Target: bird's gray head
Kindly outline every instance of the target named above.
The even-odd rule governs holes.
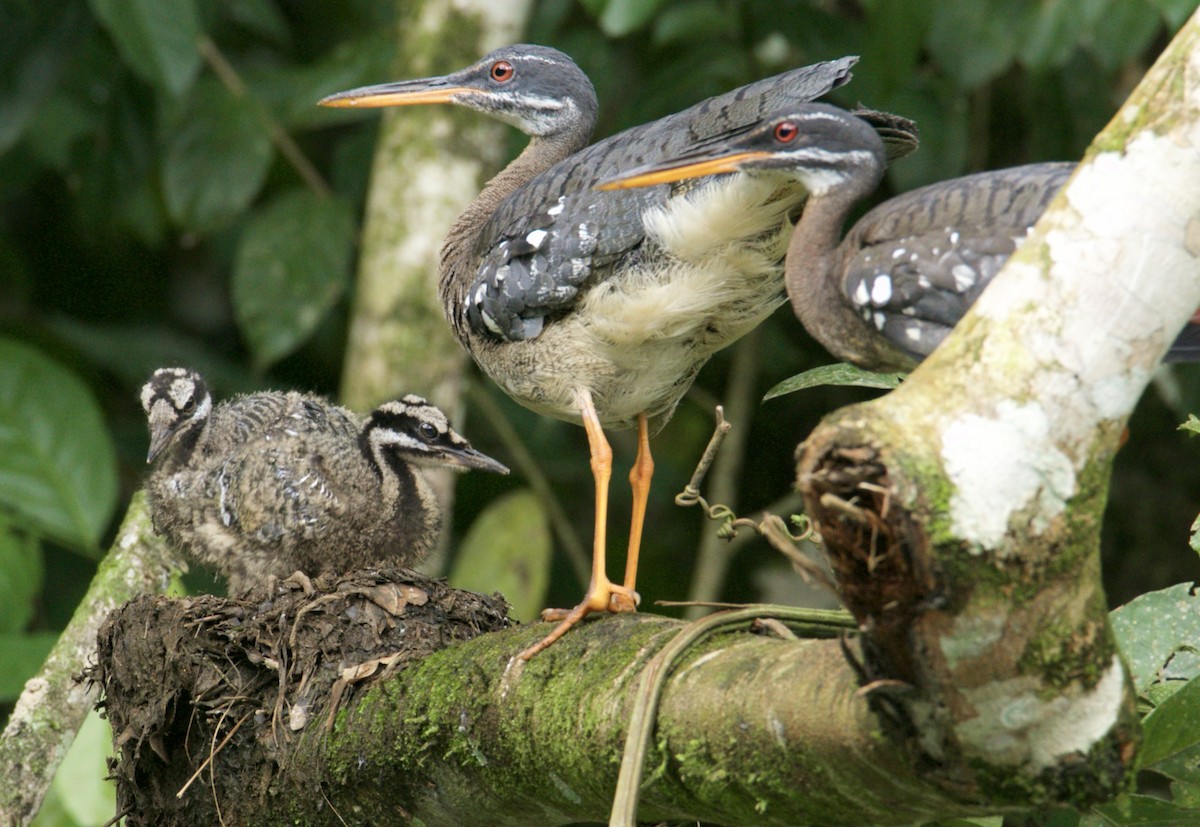
[[[847,111],[826,103],[795,104],[788,112],[777,114],[749,128],[718,136],[692,147],[687,154],[626,171],[600,184],[599,189],[616,189],[653,185],[718,173],[775,171],[794,176],[813,194],[822,194],[851,183],[855,190],[870,191],[877,186],[885,165],[885,153],[882,141],[870,125]]]
[[[197,434],[211,412],[212,406],[211,396],[205,383],[197,372],[183,368],[161,368],[156,370],[142,388],[140,397],[143,409],[147,413],[150,436],[150,445],[146,462],[152,462],[167,446]]]
[[[528,135],[545,137],[568,133],[589,135],[594,125],[598,106],[595,91],[589,79],[570,57],[553,48],[530,44],[517,44],[496,49],[471,66],[444,76],[373,85],[331,95],[319,101],[320,105],[340,107],[374,107],[431,103],[455,103],[484,113],[515,126]]]
[[[362,433],[364,449],[379,469],[397,459],[416,465],[485,470],[505,474],[510,471],[507,467],[473,448],[466,439],[453,429],[442,411],[424,398],[412,394],[384,403],[373,412],[365,424]]]

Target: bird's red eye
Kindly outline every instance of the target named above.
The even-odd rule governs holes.
[[[795,139],[799,133],[799,130],[795,123],[790,121],[782,121],[775,126],[774,131],[774,136],[776,140],[782,143],[789,143]]]
[[[502,60],[496,62],[491,66],[490,75],[493,80],[499,82],[504,83],[512,79],[515,72],[511,63]]]

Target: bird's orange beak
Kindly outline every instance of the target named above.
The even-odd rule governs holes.
[[[435,85],[428,81],[401,81],[357,88],[327,96],[317,103],[322,106],[343,108],[354,107],[372,108],[437,103],[454,103],[456,96],[474,91],[468,87],[444,85]]]
[[[595,187],[600,190],[616,190],[650,186],[695,178],[708,175],[734,172],[739,171],[743,164],[768,157],[769,153],[758,151],[748,151],[730,154],[715,158],[703,158],[699,160],[676,162],[642,167],[603,181]]]

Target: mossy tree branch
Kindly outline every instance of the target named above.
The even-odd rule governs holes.
[[[114,727],[125,732],[117,794],[131,825],[216,823],[305,824],[546,825],[603,818],[609,809],[630,714],[648,661],[682,629],[682,622],[649,616],[617,617],[587,624],[523,667],[510,660],[546,632],[542,626],[496,629],[493,618],[460,611],[478,598],[437,584],[385,573],[319,585],[314,596],[279,594],[265,602],[239,604],[212,598],[182,600],[142,599],[125,608],[102,634],[101,678]],[[674,669],[660,703],[639,814],[644,819],[687,818],[736,825],[857,822],[901,824],[950,814],[980,813],[978,804],[952,800],[916,775],[906,752],[883,737],[838,639],[783,639],[754,633],[746,624],[701,643]],[[377,651],[404,664],[402,671],[360,689],[329,687],[340,654],[351,651],[373,625],[385,639]],[[445,628],[493,628],[492,632],[422,657],[409,657],[410,642]],[[377,598],[381,592],[428,593],[429,599],[399,607]],[[287,645],[288,639],[319,640],[325,659]],[[843,628],[816,613],[827,638]],[[330,699],[342,709],[328,729]],[[386,603],[395,622],[378,622]]]

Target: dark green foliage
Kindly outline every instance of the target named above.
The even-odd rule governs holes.
[[[342,367],[351,253],[363,204],[378,116],[314,107],[323,94],[391,77],[396,9],[386,0],[298,4],[267,0],[63,0],[56,3],[0,1],[0,409],[0,672],[29,674],[65,615],[59,595],[77,593],[93,569],[89,557],[111,538],[117,513],[144,472],[145,430],[135,391],[152,367],[180,362],[204,371],[220,396],[263,385],[333,392]],[[526,36],[571,53],[595,81],[602,107],[598,137],[679,109],[702,98],[801,63],[859,53],[854,81],[834,96],[835,102],[895,111],[919,121],[923,148],[893,169],[879,197],[969,171],[1043,160],[1076,159],[1197,2],[1172,0],[538,0]],[[1200,405],[1200,374],[1177,368],[1169,409],[1148,398],[1117,463],[1105,558],[1110,595],[1124,598],[1194,576],[1195,560],[1186,543],[1200,485],[1197,448],[1169,425]],[[716,357],[655,445],[657,468],[639,588],[646,600],[685,598],[698,534],[714,529],[672,506],[711,434],[711,405],[722,398],[731,355]],[[791,489],[793,448],[825,411],[879,392],[823,386],[770,401],[753,421],[733,424],[751,429],[737,511],[759,510]],[[587,544],[592,495],[582,431],[523,411],[489,389],[516,427]],[[783,309],[763,330],[755,399],[788,377],[831,362]],[[722,598],[739,600],[757,597],[775,559],[763,543],[742,548]],[[488,502],[524,481],[466,478],[460,486],[456,528],[460,535]],[[623,547],[629,500],[622,476],[633,456],[632,440],[618,435],[610,524],[613,550]],[[551,569],[549,605],[572,605],[580,593],[570,565],[558,553]],[[507,458],[484,418],[471,417],[469,433],[481,450]]]

